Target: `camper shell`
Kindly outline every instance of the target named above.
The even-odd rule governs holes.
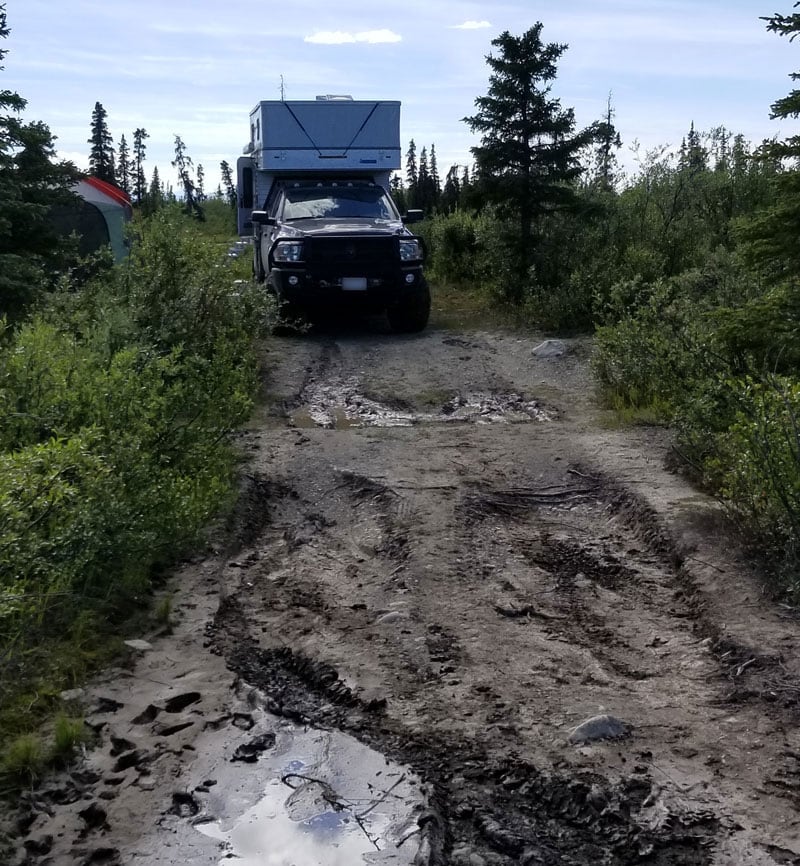
[[[396,330],[421,330],[427,322],[431,299],[423,273],[424,243],[405,226],[423,215],[418,211],[401,216],[388,193],[391,173],[401,167],[399,101],[354,100],[348,97],[328,96],[304,101],[261,101],[250,113],[250,139],[237,163],[239,233],[253,241],[253,267],[256,280],[263,281],[285,310],[302,314],[356,305],[370,310],[385,310]]]

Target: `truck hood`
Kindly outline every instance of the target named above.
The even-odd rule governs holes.
[[[280,237],[300,237],[316,235],[351,235],[355,234],[386,235],[404,235],[409,233],[401,222],[397,221],[362,219],[346,219],[310,218],[284,223],[280,226]]]

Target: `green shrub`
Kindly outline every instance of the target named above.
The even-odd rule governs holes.
[[[507,278],[509,272],[507,251],[504,245],[504,223],[488,208],[479,214],[461,210],[450,214],[440,214],[422,223],[418,229],[428,247],[427,271],[432,278],[450,284],[468,284],[489,292],[497,292]]]
[[[72,757],[75,751],[80,745],[88,740],[88,730],[82,718],[74,718],[63,715],[58,715],[55,720],[53,734],[53,742],[51,756],[52,760],[63,762]]]
[[[47,757],[43,744],[39,736],[34,734],[24,734],[12,740],[4,750],[0,769],[3,775],[18,783],[27,784],[35,782],[41,775],[46,765]]]
[[[0,707],[13,714],[13,696],[27,689],[41,696],[40,671],[58,669],[68,678],[68,668],[43,661],[40,641],[68,639],[86,621],[119,621],[148,590],[151,574],[196,539],[210,518],[231,499],[234,457],[229,434],[248,417],[257,378],[253,341],[263,323],[263,292],[243,277],[244,263],[227,258],[216,243],[203,239],[195,224],[167,207],[135,229],[131,259],[72,291],[66,286],[42,312],[12,332],[0,323],[0,675]],[[73,640],[69,658],[92,653],[91,640],[85,648]]]
[[[738,407],[732,424],[718,439],[718,447],[708,462],[708,470],[715,475],[720,492],[729,504],[729,508],[746,531],[776,560],[795,590],[800,579],[797,568],[800,557],[800,382],[785,377],[771,376],[759,381],[749,378],[731,383]]]

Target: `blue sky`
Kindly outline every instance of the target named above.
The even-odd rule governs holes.
[[[769,105],[790,90],[789,72],[800,69],[800,44],[767,32],[759,16],[792,11],[792,0],[774,0],[770,6],[755,0],[524,0],[488,3],[457,0],[404,0],[390,4],[363,0],[298,0],[232,4],[203,0],[5,0],[11,32],[0,87],[15,90],[29,101],[27,117],[46,122],[56,136],[60,154],[86,168],[91,113],[96,100],[104,105],[115,144],[123,132],[130,144],[133,130],[141,125],[149,131],[147,167],[158,165],[161,177],[175,183],[171,162],[175,134],[181,135],[194,162],[203,164],[210,189],[217,187],[221,159],[234,163],[248,137],[248,112],[258,100],[279,98],[282,75],[287,99],[309,99],[320,93],[347,93],[356,98],[402,100],[402,150],[413,137],[418,149],[435,143],[441,175],[452,164],[471,163],[470,146],[478,142],[461,118],[474,112],[474,98],[486,93],[489,71],[484,59],[493,38],[506,30],[517,36],[542,20],[544,40],[568,44],[553,90],[564,106],[574,107],[579,126],[601,117],[610,92],[623,142],[620,161],[633,170],[632,144],[638,140],[644,150],[661,144],[678,145],[693,121],[700,131],[721,125],[752,140],[797,132],[797,124],[769,120]]]

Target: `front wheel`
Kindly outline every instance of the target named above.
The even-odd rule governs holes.
[[[276,335],[284,335],[298,333],[305,333],[309,327],[309,323],[305,309],[299,305],[283,298],[278,291],[271,275],[266,278],[266,292],[275,298],[275,310],[276,316],[272,326],[272,333]]]
[[[253,264],[253,275],[256,282],[261,283],[265,282],[266,276],[261,255],[260,241],[257,238],[254,243]]]
[[[402,333],[418,333],[425,329],[429,319],[431,303],[431,296],[427,283],[423,282],[419,289],[408,294],[398,301],[389,306],[387,310],[387,315],[390,325],[395,332]]]

